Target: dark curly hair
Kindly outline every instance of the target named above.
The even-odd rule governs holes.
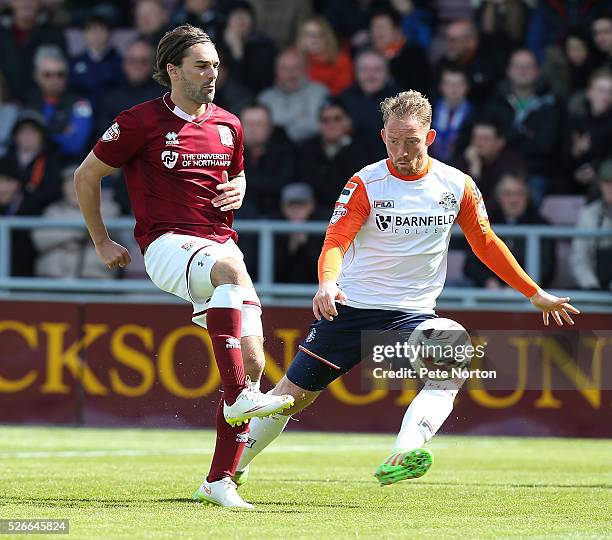
[[[166,33],[159,42],[156,55],[155,68],[153,75],[154,80],[160,84],[167,87],[171,88],[171,82],[167,70],[167,64],[172,64],[176,66],[181,66],[189,48],[196,44],[213,43],[209,35],[199,28],[186,23]]]

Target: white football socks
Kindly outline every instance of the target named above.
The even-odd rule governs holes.
[[[263,418],[253,418],[250,422],[250,429],[249,438],[237,467],[237,471],[243,471],[255,457],[282,433],[291,416],[276,414],[269,417]]]
[[[422,447],[439,429],[450,414],[453,408],[453,403],[458,391],[458,385],[449,381],[439,382],[427,381],[424,386],[410,404],[404,416],[400,430],[393,446],[393,450],[411,450]]]

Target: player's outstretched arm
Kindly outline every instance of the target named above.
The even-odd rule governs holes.
[[[127,249],[111,240],[101,215],[100,202],[100,186],[102,178],[114,172],[115,168],[109,166],[96,157],[92,150],[75,172],[75,187],[79,204],[90,235],[94,244],[97,253],[99,257],[110,270],[118,266],[123,267],[130,263],[131,259]]]
[[[548,326],[551,314],[557,325],[562,326],[564,320],[572,326],[574,323],[569,313],[577,314],[581,312],[569,303],[569,297],[559,298],[541,289],[529,276],[518,263],[513,255],[505,244],[491,229],[481,195],[471,178],[467,177],[465,190],[457,220],[463,231],[473,251],[478,258],[501,279],[513,288],[526,296],[536,308],[542,311],[544,325]]]
[[[537,293],[530,297],[531,303],[538,309],[542,311],[543,321],[547,327],[549,324],[549,317],[552,316],[558,326],[562,326],[564,319],[568,324],[573,325],[574,323],[569,313],[578,314],[581,312],[569,303],[570,297],[559,298],[539,288]]]

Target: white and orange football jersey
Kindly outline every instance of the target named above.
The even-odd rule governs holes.
[[[410,177],[400,175],[386,159],[365,167],[347,182],[338,199],[332,215],[319,265],[320,279],[335,279],[348,298],[348,305],[358,308],[388,309],[422,313],[432,313],[446,278],[448,248],[453,224],[458,222],[476,254],[510,284],[528,296],[536,292],[537,286],[523,271],[503,243],[491,231],[482,196],[471,178],[457,169],[430,158],[426,169],[420,174]],[[329,251],[340,249],[340,258]]]

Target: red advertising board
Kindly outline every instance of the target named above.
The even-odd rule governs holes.
[[[21,422],[79,424],[94,426],[204,427],[213,426],[215,405],[219,397],[219,376],[212,358],[212,350],[207,333],[190,322],[189,306],[136,304],[89,304],[22,302],[0,302],[0,422]],[[541,387],[531,388],[517,375],[516,384],[507,389],[488,391],[469,380],[458,396],[455,409],[442,430],[451,433],[612,437],[612,391],[605,381],[612,367],[612,342],[603,341],[590,366],[573,367],[592,383],[586,388],[555,389],[543,379]],[[416,393],[416,382],[408,381],[402,390],[364,389],[358,369],[330,386],[312,406],[299,415],[298,429],[346,431],[396,431],[406,408]],[[266,366],[262,387],[270,387],[283,375],[312,319],[310,311],[304,308],[269,307],[264,310]],[[468,328],[515,330],[516,334],[541,327],[541,318],[535,313],[479,312],[440,313],[456,320]],[[580,316],[578,328],[607,330],[612,328],[612,314],[585,314]],[[553,357],[551,367],[541,369],[557,369]]]

